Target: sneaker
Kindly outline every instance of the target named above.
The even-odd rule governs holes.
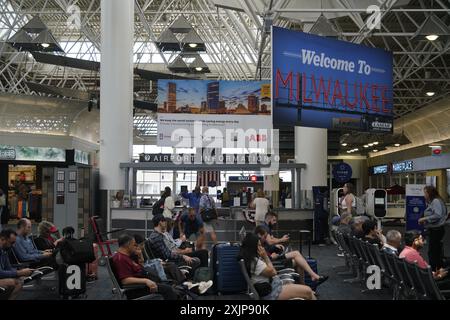
[[[199,292],[200,294],[204,294],[213,284],[213,282],[214,281],[210,280],[206,282],[200,282],[199,287]]]
[[[199,283],[185,282],[182,284],[185,285],[190,291],[193,287],[194,288],[200,285]]]

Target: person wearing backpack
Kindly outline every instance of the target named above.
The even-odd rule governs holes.
[[[343,187],[344,196],[341,202],[341,214],[345,212],[346,212],[352,215],[352,216],[356,215],[356,207],[357,203],[356,202],[356,198],[354,194],[354,189],[353,184],[349,183],[345,183]]]
[[[159,200],[154,203],[152,207],[152,215],[154,216],[158,215],[162,215],[164,211],[164,208],[166,196],[166,189],[162,194]],[[166,188],[168,188],[167,186]]]
[[[217,223],[217,217],[218,219],[217,211],[215,205],[214,200],[209,194],[209,190],[206,186],[202,188],[202,196],[200,200],[199,206],[199,210],[203,223],[205,234],[210,234],[211,239],[216,245],[217,241],[217,237],[215,231],[215,227]]]

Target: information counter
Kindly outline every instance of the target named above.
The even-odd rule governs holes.
[[[153,228],[152,221],[153,216],[151,208],[112,208],[111,213],[110,230],[126,229],[124,232],[131,234],[138,234],[147,237]],[[239,234],[243,228],[248,232],[253,232],[256,224],[248,222],[244,215],[244,211],[249,209],[246,207],[232,207],[228,208],[218,208],[219,217],[216,230],[218,241],[239,241]],[[274,230],[275,235],[281,236],[285,234],[290,234],[292,241],[297,242],[299,238],[299,230],[303,229],[312,230],[313,222],[313,210],[287,209],[276,209],[279,215],[279,220],[277,225]],[[175,210],[181,210],[183,207],[176,207]],[[113,237],[117,238],[118,234]]]

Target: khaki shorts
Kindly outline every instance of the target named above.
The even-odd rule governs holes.
[[[214,220],[207,222],[203,222],[203,226],[204,226],[205,233],[209,233],[214,232],[217,224],[217,221],[215,220]]]

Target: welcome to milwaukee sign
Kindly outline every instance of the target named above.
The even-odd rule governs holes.
[[[355,130],[377,132],[392,132],[393,106],[393,78],[392,74],[393,66],[392,54],[382,49],[371,48],[346,42],[281,28],[273,27],[272,32],[272,61],[273,119],[274,127],[293,126],[304,126],[348,130]]]

